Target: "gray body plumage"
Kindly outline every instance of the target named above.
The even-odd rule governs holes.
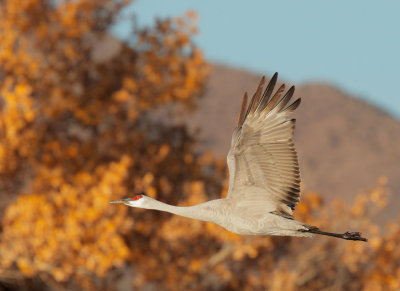
[[[229,198],[218,199],[205,202],[195,206],[182,207],[166,204],[148,197],[146,197],[146,205],[141,208],[159,210],[190,218],[217,224],[234,233],[244,235],[275,235],[298,236],[312,236],[312,234],[305,232],[309,228],[300,222],[274,214],[266,208],[264,211],[250,211],[254,208],[246,203],[242,204],[236,203]],[[298,230],[304,230],[301,232]]]

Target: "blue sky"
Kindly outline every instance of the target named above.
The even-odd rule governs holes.
[[[189,9],[197,11],[199,18],[199,34],[195,40],[197,44],[204,52],[207,60],[229,65],[262,74],[269,74],[278,71],[283,80],[298,85],[313,81],[317,81],[329,83],[352,95],[375,104],[400,119],[400,94],[397,88],[400,82],[400,1],[340,0],[332,1],[310,0],[303,1],[297,0],[264,1],[260,0],[245,1],[231,0],[137,0],[127,9],[126,14],[136,13],[138,25],[148,25],[153,23],[155,17],[179,16]],[[131,27],[129,20],[124,20],[114,28],[115,34],[122,38],[128,37]]]

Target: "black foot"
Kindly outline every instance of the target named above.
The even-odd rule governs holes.
[[[359,232],[347,232],[342,235],[343,240],[344,239],[348,240],[352,240],[369,241],[365,238],[361,237],[361,233]]]
[[[304,231],[306,231],[312,233],[339,238],[348,240],[361,241],[367,242],[368,240],[365,238],[361,237],[361,233],[359,232],[347,232],[342,234],[336,233],[325,232],[314,226],[309,226],[309,229]]]

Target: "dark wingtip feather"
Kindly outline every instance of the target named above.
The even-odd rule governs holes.
[[[249,113],[253,113],[254,111],[257,107],[261,94],[262,89],[262,85],[263,85],[265,81],[265,77],[264,75],[261,79],[256,91],[252,98],[250,102],[250,104],[246,112],[245,117],[245,118],[247,117]]]
[[[270,80],[262,96],[261,97],[258,105],[257,108],[258,111],[262,111],[266,106],[268,103],[268,102],[276,84],[278,76],[278,74],[276,71],[275,73]]]
[[[290,105],[286,108],[281,111],[290,111],[292,112],[297,109],[301,102],[301,98],[296,99],[291,105]]]
[[[283,97],[283,98],[279,100],[275,107],[277,108],[278,112],[281,112],[282,110],[288,103],[292,97],[294,93],[295,89],[295,88],[293,85],[286,93]]]
[[[275,72],[273,76],[271,78],[270,82],[276,83],[276,82],[278,78],[278,72]]]

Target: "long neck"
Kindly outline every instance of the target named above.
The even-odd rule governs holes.
[[[145,208],[163,211],[190,218],[204,221],[217,222],[219,214],[218,207],[221,203],[220,202],[221,199],[213,200],[197,205],[185,207],[174,206],[152,199],[151,203]]]

